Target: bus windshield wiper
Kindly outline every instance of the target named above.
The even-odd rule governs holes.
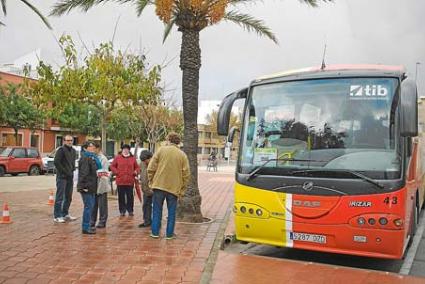
[[[328,169],[324,168],[326,169],[310,169],[295,171],[292,172],[292,174],[302,173],[321,172],[338,172],[349,173],[359,178],[372,184],[381,189],[385,188],[384,187],[383,185],[371,178],[358,172],[353,170],[343,169]]]
[[[300,162],[323,162],[325,161],[315,160],[303,159],[285,158],[280,158],[278,159],[270,159],[266,161],[266,162],[252,170],[249,174],[247,178],[248,181],[257,176],[255,175],[269,163],[273,161],[281,161]]]

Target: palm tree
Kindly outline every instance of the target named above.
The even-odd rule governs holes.
[[[175,24],[182,35],[180,59],[180,67],[182,71],[182,96],[184,115],[184,135],[183,140],[184,150],[188,156],[192,175],[192,179],[185,196],[180,202],[178,217],[195,222],[203,220],[200,208],[201,202],[201,197],[199,193],[197,178],[197,159],[198,137],[197,123],[198,107],[199,75],[201,64],[201,55],[199,34],[205,28],[223,21],[229,21],[239,25],[248,31],[268,38],[277,43],[276,37],[264,23],[247,14],[232,9],[238,4],[245,4],[256,0],[60,0],[54,5],[51,15],[62,15],[68,13],[72,10],[78,8],[85,11],[96,5],[107,1],[134,4],[139,17],[147,5],[154,5],[158,16],[165,24],[164,41]],[[315,7],[319,1],[328,2],[333,0],[299,0]]]
[[[25,0],[20,0],[20,2],[21,2],[30,8],[33,12],[37,14],[44,23],[49,29],[53,29],[52,28],[47,20],[36,7],[32,5],[29,1]],[[7,11],[6,0],[0,0],[0,2],[3,14],[5,16],[7,15]],[[0,26],[5,26],[5,24],[4,23],[0,21]]]

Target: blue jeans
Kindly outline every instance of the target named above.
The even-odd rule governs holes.
[[[57,188],[55,201],[54,208],[54,218],[64,217],[69,214],[69,208],[72,200],[73,186],[73,178],[72,176],[68,177],[59,177],[57,174],[56,179],[56,188]]]
[[[150,225],[152,222],[152,195],[149,196],[144,193],[143,196],[143,207],[142,205],[143,212],[143,216],[144,224],[146,225]]]
[[[95,194],[89,193],[82,193],[81,191],[81,194],[84,206],[83,212],[82,225],[82,230],[89,230],[90,226],[91,215],[92,213],[95,201]]]
[[[159,236],[160,228],[161,228],[162,212],[164,200],[168,201],[167,202],[168,216],[166,232],[166,237],[170,237],[173,236],[174,232],[176,214],[177,202],[177,196],[167,192],[157,189],[153,189],[153,215],[151,229],[152,235]]]

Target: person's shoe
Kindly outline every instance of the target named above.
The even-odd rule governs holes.
[[[131,211],[129,214],[130,217],[133,217],[134,215],[133,211],[132,213]]]
[[[59,218],[54,218],[53,221],[57,223],[65,223],[66,222],[63,217],[57,217]]]
[[[107,226],[103,224],[99,224],[95,227],[98,228],[104,228]]]
[[[82,234],[95,234],[97,233],[93,230],[89,229],[90,230],[82,230]]]
[[[138,225],[139,228],[143,228],[150,227],[151,226],[150,222],[149,224],[143,223]]]
[[[63,219],[66,221],[71,221],[69,222],[77,220],[77,217],[74,217],[68,214],[69,215],[66,215]]]
[[[121,212],[120,215],[122,217],[126,216],[125,215],[125,213]]]
[[[151,233],[150,236],[151,238],[158,239],[159,237],[159,235],[155,235]]]
[[[174,235],[168,236],[167,235],[165,239],[168,240],[176,239],[177,235],[176,237],[176,234],[172,234]]]

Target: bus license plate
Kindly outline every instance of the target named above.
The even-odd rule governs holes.
[[[310,234],[305,233],[291,232],[290,235],[290,239],[293,240],[300,241],[317,243],[326,244],[326,236],[322,235]]]

